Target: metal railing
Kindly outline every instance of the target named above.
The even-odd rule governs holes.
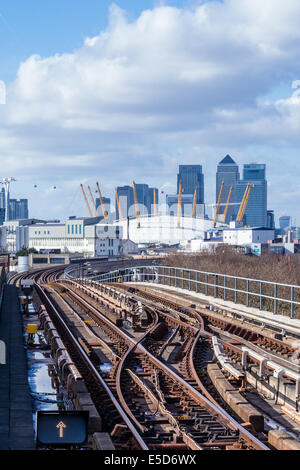
[[[200,271],[176,267],[162,266],[140,266],[121,269],[106,273],[93,278],[95,280],[102,282],[146,282],[150,282],[182,289],[224,300],[270,312],[287,316],[293,319],[300,318],[300,286],[273,282],[256,279],[245,278],[223,274]]]

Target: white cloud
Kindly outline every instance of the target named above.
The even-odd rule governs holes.
[[[229,151],[250,159],[249,147],[259,145],[270,148],[287,145],[299,146],[300,114],[300,101],[297,90],[287,99],[264,104],[259,98],[282,81],[294,81],[300,79],[300,10],[298,0],[264,0],[263,9],[259,0],[225,0],[224,3],[210,2],[188,9],[161,7],[145,11],[133,22],[128,22],[125,13],[115,5],[111,5],[109,26],[96,37],[86,38],[81,48],[71,53],[42,58],[36,54],[21,64],[16,79],[7,89],[7,105],[0,108],[0,135],[1,157],[7,164],[6,170],[29,180],[31,174],[46,182],[49,177],[58,181],[77,181],[79,177],[92,181],[101,178],[105,191],[112,190],[115,184],[131,183],[133,173],[137,180],[160,186],[171,179],[170,172],[176,173],[178,163],[201,162],[208,173],[206,181],[213,181],[216,161]],[[263,158],[275,180],[281,154],[275,152]],[[212,201],[215,192],[213,187],[206,195]],[[32,201],[35,213],[40,210]],[[52,204],[52,217],[57,208]]]

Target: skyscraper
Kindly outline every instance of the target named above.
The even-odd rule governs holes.
[[[191,216],[192,212],[195,190],[197,187],[196,210],[196,217],[204,217],[205,210],[204,203],[204,176],[202,172],[202,165],[179,165],[179,172],[177,176],[177,195],[166,195],[166,203],[169,208],[169,213],[172,217],[177,213],[177,209],[179,197],[179,186],[181,180],[181,190],[182,194],[181,199],[181,212],[182,216]]]
[[[29,218],[28,209],[28,200],[26,199],[22,199],[18,200],[14,199],[9,199],[9,215],[8,220],[14,220],[27,219]]]
[[[281,216],[279,219],[279,221],[280,229],[283,230],[289,227],[291,227],[291,217],[289,216]]]
[[[0,208],[4,208],[5,210],[5,190],[3,187],[0,192]]]
[[[158,188],[151,188],[146,184],[139,184],[135,183],[136,191],[139,208],[140,215],[149,215],[153,212],[154,196],[154,190],[156,194],[156,202],[158,205]],[[133,187],[129,186],[117,187],[117,189],[123,218],[130,217],[135,217],[135,205]],[[120,219],[119,218],[119,213],[118,208],[116,202],[116,220]]]
[[[129,214],[129,209],[133,207],[134,203],[134,198],[133,189],[131,186],[125,185],[127,186],[117,187],[117,191],[120,203],[121,210],[123,218],[127,218],[129,215],[133,215],[131,210]],[[119,220],[121,218],[116,200],[115,206],[116,210],[116,220]]]
[[[137,198],[139,205],[139,209],[140,215],[148,215],[151,210],[149,206],[150,205],[150,201],[149,196],[150,198],[149,190],[149,186],[146,184],[136,184],[136,188]]]
[[[266,164],[259,164],[253,163],[244,165],[243,176],[243,180],[237,182],[236,187],[236,202],[241,203],[248,183],[251,183],[251,190],[244,216],[244,223],[248,226],[267,226],[267,191],[266,170]]]
[[[204,204],[204,176],[202,172],[202,165],[179,165],[179,172],[177,176],[177,195],[179,192],[179,183],[181,180],[182,186],[182,194],[187,195],[189,194],[194,196],[195,188],[197,188],[197,204]]]
[[[267,228],[274,229],[275,229],[275,220],[274,211],[272,210],[268,210],[267,213]]]
[[[0,192],[0,209],[2,210],[1,213],[1,221],[4,213],[4,220],[5,220],[6,202],[5,194],[5,190],[3,186]],[[8,201],[9,199],[9,193],[8,195]],[[9,220],[9,217],[7,217],[7,220]],[[9,211],[9,206],[8,209]]]
[[[244,165],[243,174],[243,178],[244,180],[248,180],[249,182],[258,180],[261,181],[265,180],[266,172],[266,165],[264,164],[259,164],[253,163],[251,164],[246,164]]]
[[[0,225],[1,227],[4,223],[5,217],[5,208],[0,207]]]
[[[232,190],[230,200],[230,204],[234,204],[236,201],[235,197],[236,193],[236,185],[240,178],[239,169],[238,165],[235,162],[230,155],[226,155],[220,162],[217,167],[216,180],[216,203],[218,200],[222,183],[224,180],[224,183],[221,200],[221,204],[219,212],[220,215],[224,214],[225,208],[231,186]],[[229,204],[225,223],[229,223],[237,212],[236,207],[238,206],[230,205]]]

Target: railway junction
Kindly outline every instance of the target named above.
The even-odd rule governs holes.
[[[144,450],[153,452],[239,450],[300,450],[300,368],[299,353],[300,335],[297,297],[289,298],[291,315],[285,315],[278,298],[272,295],[272,309],[276,305],[276,313],[251,308],[251,291],[237,303],[229,302],[224,293],[222,303],[207,290],[206,295],[199,292],[200,275],[174,276],[175,268],[160,267],[152,263],[148,266],[105,267],[94,277],[87,276],[80,265],[71,268],[59,267],[6,276],[2,271],[0,337],[6,350],[0,356],[0,450],[49,449],[75,449],[117,451]],[[261,306],[265,306],[262,292],[259,298]]]

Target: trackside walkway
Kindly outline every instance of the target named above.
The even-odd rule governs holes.
[[[0,450],[25,450],[34,449],[34,437],[31,401],[27,376],[27,364],[23,341],[22,317],[19,311],[19,304],[17,290],[15,286],[6,285],[4,289],[4,295],[0,320],[0,340],[4,341],[6,345],[6,365],[0,365]]]

